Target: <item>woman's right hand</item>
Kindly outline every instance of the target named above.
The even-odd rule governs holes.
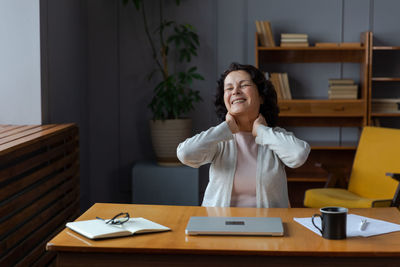
[[[239,128],[234,117],[229,113],[227,113],[226,116],[226,121],[232,133],[234,134],[239,132]]]

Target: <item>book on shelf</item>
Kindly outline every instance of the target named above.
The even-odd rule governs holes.
[[[260,45],[266,47],[267,45],[265,41],[264,35],[261,27],[261,22],[259,21],[255,21],[256,25],[256,30],[258,38]]]
[[[274,36],[273,38],[271,23],[268,21],[263,21],[263,23],[266,33],[267,38],[269,42],[269,44],[271,47],[275,47],[276,45],[275,46]]]
[[[308,35],[306,34],[296,34],[286,33],[282,33],[281,35],[280,46],[283,47],[307,47],[309,46],[308,39]]]
[[[283,99],[282,89],[281,91],[278,75],[278,73],[270,73],[270,80],[274,87],[277,94],[277,96],[278,100]]]
[[[281,38],[301,38],[306,39],[308,38],[308,34],[292,33],[281,33]]]
[[[128,221],[120,225],[111,224],[107,224],[104,220],[98,219],[70,222],[66,223],[66,227],[90,239],[98,239],[120,237],[124,236],[128,236],[136,234],[146,233],[168,231],[172,229],[146,219],[142,218],[130,218]]]
[[[357,92],[353,93],[332,93],[328,92],[329,99],[357,99]]]
[[[275,46],[275,42],[273,37],[271,25],[269,21],[256,21],[256,29],[259,41],[260,41],[261,46],[268,47],[273,47]]]
[[[277,94],[278,99],[287,100],[292,99],[291,93],[289,85],[288,74],[286,73],[270,73],[270,80],[274,87]]]
[[[292,97],[289,83],[288,74],[286,73],[282,73],[283,86],[286,93],[285,92],[286,98],[287,99],[289,100],[292,99]]]
[[[288,99],[288,97],[284,82],[283,73],[278,73],[278,79],[280,90],[281,88],[283,98],[281,99]]]
[[[287,43],[300,42],[308,42],[308,40],[307,39],[297,38],[292,38],[284,39],[286,38],[281,38],[281,42]]]
[[[328,93],[329,99],[357,99],[358,95],[358,85],[354,83],[354,80],[350,79],[330,79],[328,80],[329,84],[329,88]]]
[[[330,85],[329,88],[330,90],[341,91],[357,91],[358,89],[358,85],[356,84],[352,85]]]
[[[288,43],[283,43],[281,42],[280,46],[283,47],[309,47],[309,43],[298,42]]]
[[[353,85],[355,83],[353,79],[330,79],[328,80],[329,84],[330,85]]]
[[[400,111],[400,99],[398,98],[394,98],[392,99],[372,99],[371,104],[372,102],[372,111],[375,112],[380,112],[399,113]]]

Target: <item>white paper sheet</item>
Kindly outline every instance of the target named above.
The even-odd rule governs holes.
[[[398,231],[400,231],[400,225],[398,224],[388,222],[381,220],[366,217],[353,214],[347,214],[347,237],[352,237],[361,236],[366,237],[388,233]],[[311,217],[305,218],[292,218],[297,222],[320,236],[322,235],[319,230],[312,224]],[[360,230],[361,220],[366,218],[367,224],[365,230],[363,231]],[[315,217],[314,221],[318,227],[321,227],[321,221],[319,217]]]

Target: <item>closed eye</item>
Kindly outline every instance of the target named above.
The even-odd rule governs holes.
[[[225,90],[229,91],[234,89],[232,88],[234,87],[228,87],[223,90]]]

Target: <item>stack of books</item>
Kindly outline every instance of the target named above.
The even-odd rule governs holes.
[[[293,99],[292,98],[292,97],[289,84],[288,75],[287,73],[270,73],[270,76],[267,72],[266,74],[266,78],[270,80],[274,87],[277,94],[278,99],[287,100]]]
[[[395,99],[372,99],[372,112],[389,113],[400,113],[400,100],[399,98]]]
[[[268,47],[276,47],[272,32],[271,25],[269,21],[256,21],[256,28],[259,41],[261,46]]]
[[[358,91],[358,85],[354,83],[354,80],[350,79],[329,79],[329,88],[328,93],[329,99],[357,99]]]
[[[281,41],[280,46],[283,47],[308,47],[309,45],[308,40],[308,36],[307,34],[289,33],[282,33],[281,36]]]

